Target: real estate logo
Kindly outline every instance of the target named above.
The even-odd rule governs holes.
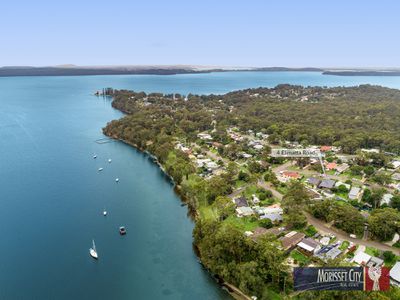
[[[381,291],[388,290],[390,286],[390,273],[388,268],[384,267],[365,267],[365,274],[366,272],[364,290],[371,291]]]
[[[385,267],[327,267],[313,268],[310,267],[306,268],[295,268],[293,273],[294,277],[294,291],[317,290],[353,290],[376,291],[381,291],[388,290],[390,286],[389,269]]]

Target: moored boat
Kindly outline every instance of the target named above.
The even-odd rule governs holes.
[[[93,243],[92,248],[89,249],[89,252],[90,254],[94,259],[98,259],[98,255],[95,244],[94,240],[92,241]]]
[[[121,235],[125,235],[126,233],[126,228],[123,226],[122,225],[119,229],[120,236]]]

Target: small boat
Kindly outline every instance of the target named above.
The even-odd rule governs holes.
[[[108,159],[108,162],[111,163],[113,161],[110,159]]]
[[[104,168],[99,168],[98,171],[102,171],[103,169]]]
[[[123,226],[122,225],[119,229],[120,236],[121,235],[125,235],[126,233],[126,228]]]
[[[93,243],[92,248],[89,249],[89,252],[91,256],[95,259],[98,259],[98,253],[97,253],[94,240],[92,241]]]
[[[103,216],[107,216],[107,211],[105,209],[103,212]]]
[[[97,155],[95,155],[94,154],[93,159],[96,159],[97,157]]]
[[[115,181],[118,182],[119,182],[119,178],[116,178]]]

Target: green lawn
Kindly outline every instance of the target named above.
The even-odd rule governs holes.
[[[299,167],[295,165],[292,165],[288,167],[287,170],[292,171],[298,171],[301,169]]]
[[[346,201],[342,200],[336,200],[336,203],[339,205],[345,206],[343,205],[348,205],[348,203]]]
[[[247,182],[239,180],[236,180],[235,185],[236,188],[239,188],[247,184]]]
[[[336,195],[346,200],[348,199],[348,193],[341,193],[337,192]]]
[[[353,178],[361,180],[362,179],[362,175],[353,175],[350,171],[346,171],[343,173],[341,174],[347,176],[347,179],[351,179]]]
[[[251,185],[249,186],[245,189],[244,194],[247,198],[251,198],[253,194],[257,194],[256,192],[258,188],[256,185]]]
[[[343,251],[347,249],[349,247],[350,243],[347,241],[343,241],[340,247],[338,248]]]
[[[264,200],[260,201],[260,206],[268,206],[274,204],[276,201],[276,199],[272,197],[273,198],[268,198]]]
[[[288,188],[286,187],[287,186],[283,187],[279,185],[278,186],[277,188],[276,186],[276,190],[281,193],[281,194],[286,195],[287,191],[288,193]]]
[[[232,215],[228,217],[228,218],[224,220],[224,224],[230,224],[243,231],[251,231],[258,227],[259,227],[259,225],[258,220],[252,221],[251,222],[251,217],[244,217],[240,218],[235,215]]]
[[[211,220],[217,220],[218,218],[218,214],[210,207],[212,206],[200,206],[199,211],[201,219],[206,220],[204,219]]]
[[[367,245],[365,252],[366,253],[369,255],[374,256],[379,256],[380,253],[378,249],[372,247],[368,247]]]
[[[313,236],[317,233],[318,233],[318,232],[314,226],[312,225],[308,226],[304,231],[304,232],[308,237],[312,237]]]
[[[310,261],[310,259],[306,256],[297,250],[293,250],[290,255],[299,265],[305,265],[309,263]]]

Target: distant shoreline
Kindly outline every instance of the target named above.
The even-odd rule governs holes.
[[[301,72],[305,71],[312,72],[323,72],[323,69],[313,68],[292,68],[278,67],[256,68],[231,68],[184,66],[117,66],[95,67],[82,67],[78,66],[68,67],[0,67],[0,77],[36,76],[83,76],[106,75],[167,75],[208,73],[217,72],[234,72],[267,71],[274,72],[297,71]]]
[[[302,68],[274,67],[210,67],[182,65],[174,66],[92,66],[65,66],[43,67],[32,67],[28,66],[20,67],[0,67],[0,77],[45,76],[85,76],[108,75],[167,75],[190,74],[212,73],[219,72],[317,72],[323,75],[348,76],[400,76],[400,69],[330,69],[306,67]]]
[[[361,71],[353,70],[350,70],[346,71],[325,71],[321,74],[324,75],[344,76],[400,76],[400,71],[377,71],[379,70],[373,71]]]

